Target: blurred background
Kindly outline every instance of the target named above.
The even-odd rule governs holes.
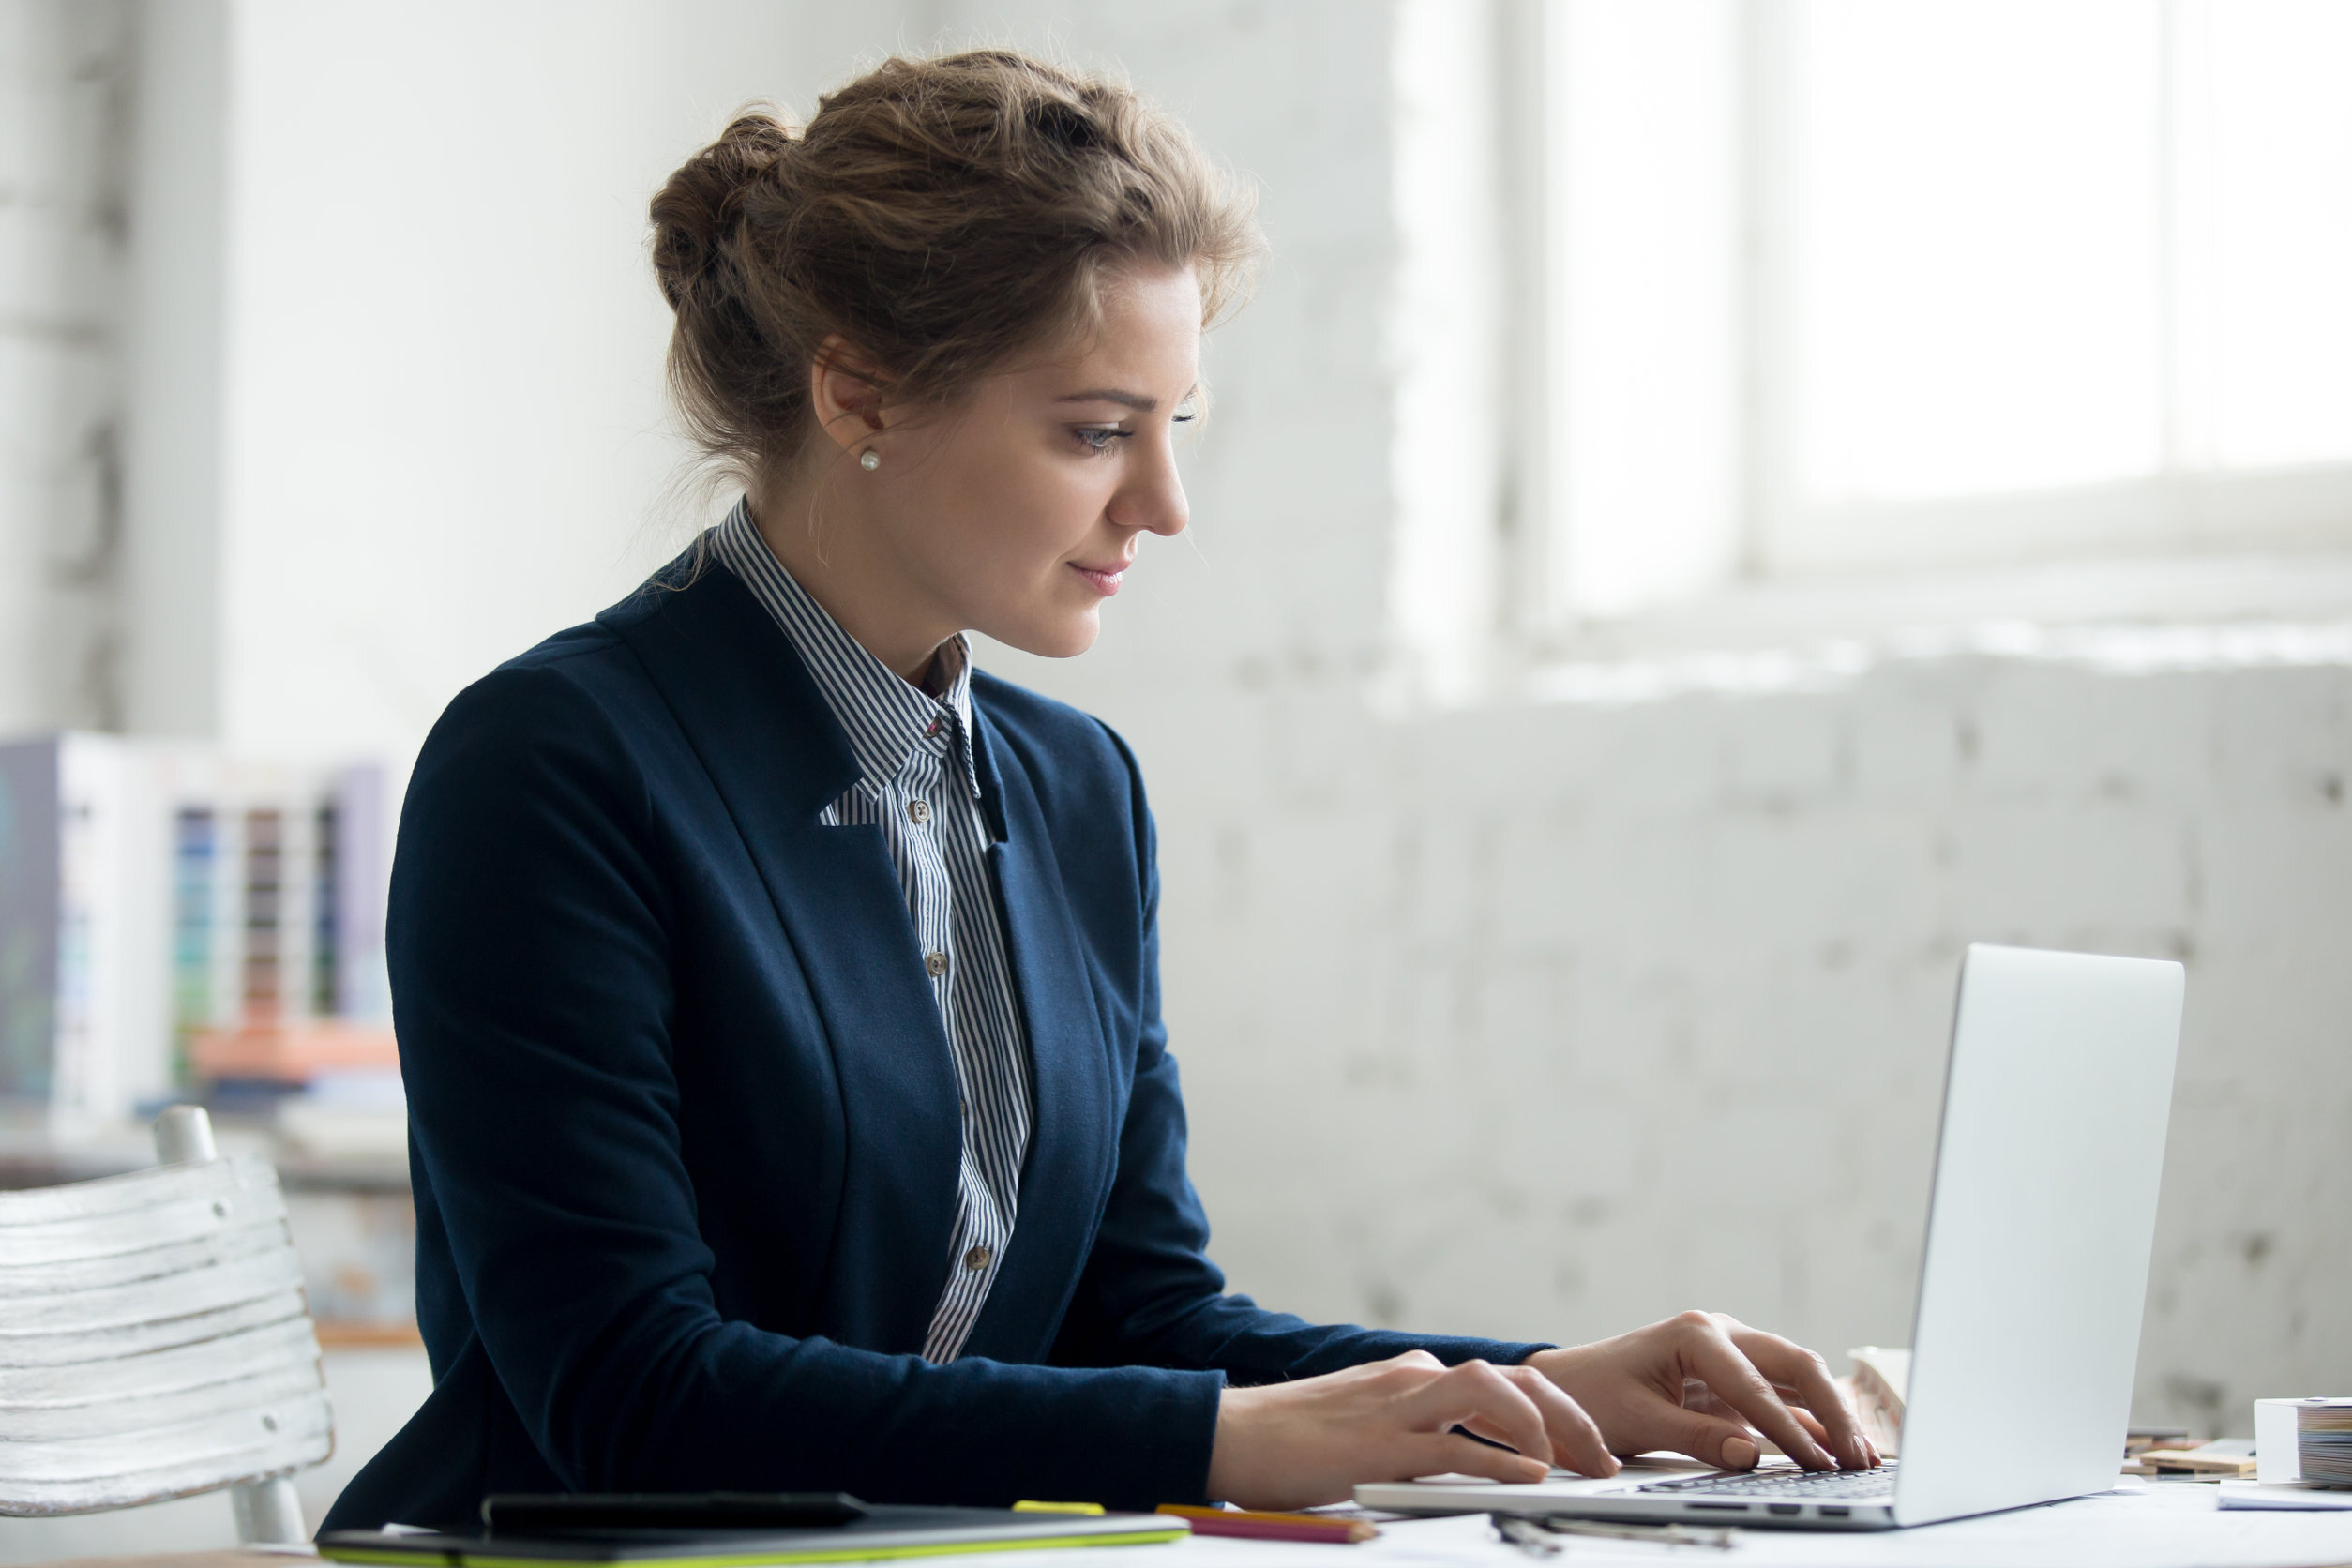
[[[662,400],[666,315],[646,267],[645,203],[669,171],[754,98],[796,111],[887,53],[1004,42],[1127,74],[1259,190],[1271,253],[1256,300],[1207,345],[1216,412],[1186,454],[1194,529],[1146,552],[1091,656],[1060,665],[986,647],[982,663],[1102,714],[1140,753],[1161,826],[1167,1003],[1193,1110],[1193,1166],[1235,1287],[1296,1312],[1388,1325],[1576,1340],[1702,1304],[1842,1352],[1907,1340],[1953,976],[1966,942],[1987,940],[2180,958],[2189,1000],[2134,1419],[2242,1435],[2255,1397],[2352,1386],[2352,6],[2307,0],[1306,0],[1073,8],[1035,0],[0,0],[0,1181],[35,1185],[145,1162],[143,1115],[192,1096],[284,1171],[339,1413],[339,1456],[301,1484],[313,1518],[428,1386],[409,1312],[411,1228],[381,972],[381,889],[405,769],[444,703],[488,668],[616,599],[732,500],[696,477]],[[97,1521],[0,1521],[0,1560],[231,1538],[221,1496]]]

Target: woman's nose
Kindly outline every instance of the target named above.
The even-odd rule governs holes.
[[[1137,472],[1117,499],[1112,511],[1112,520],[1121,526],[1173,537],[1189,524],[1189,505],[1172,451],[1163,442],[1155,454],[1155,460]]]

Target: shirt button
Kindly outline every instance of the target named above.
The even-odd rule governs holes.
[[[931,814],[927,801],[918,798],[910,801],[907,807],[908,815],[912,822],[918,824],[927,822]]]
[[[927,973],[933,978],[942,977],[947,972],[950,963],[947,957],[943,952],[936,951],[926,955],[924,962]]]
[[[979,1272],[987,1269],[993,1258],[991,1250],[984,1245],[974,1245],[967,1251],[963,1259],[964,1267],[970,1272]]]
[[[924,732],[926,737],[935,737],[941,732],[944,722],[943,718],[935,716],[929,722]]]

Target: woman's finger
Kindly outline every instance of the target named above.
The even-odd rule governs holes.
[[[1579,1432],[1574,1423],[1557,1423],[1545,1411],[1552,1442],[1553,1464],[1580,1474],[1602,1477],[1615,1474],[1621,1467],[1615,1457],[1609,1455],[1596,1426],[1590,1425],[1590,1417],[1585,1418],[1586,1430]],[[1481,1418],[1460,1423],[1461,1428],[1488,1442],[1508,1443],[1501,1430]],[[1539,1408],[1545,1403],[1538,1397]]]
[[[1399,1451],[1398,1473],[1391,1479],[1407,1480],[1449,1473],[1468,1474],[1504,1483],[1528,1484],[1547,1478],[1551,1467],[1534,1458],[1449,1432],[1410,1434]]]
[[[1678,1408],[1661,1415],[1660,1424],[1667,1435],[1667,1445],[1704,1463],[1715,1464],[1726,1470],[1749,1470],[1756,1465],[1761,1453],[1749,1427],[1742,1422],[1687,1408]]]
[[[1486,1442],[1515,1451],[1500,1429],[1480,1418],[1459,1423],[1455,1431],[1467,1433]],[[1546,1469],[1547,1475],[1554,1467],[1548,1465]],[[1560,1462],[1555,1458],[1554,1466]]]
[[[1527,1395],[1542,1414],[1551,1441],[1553,1462],[1578,1473],[1594,1477],[1613,1476],[1621,1468],[1593,1419],[1572,1396],[1532,1367],[1519,1364],[1500,1370]]]
[[[1433,1378],[1400,1402],[1412,1429],[1441,1434],[1455,1425],[1482,1424],[1482,1434],[1506,1444],[1547,1473],[1552,1464],[1552,1446],[1543,1411],[1520,1386],[1489,1363],[1471,1360]]]
[[[1770,1381],[1747,1357],[1719,1324],[1711,1321],[1704,1326],[1691,1325],[1686,1349],[1693,1369],[1711,1385],[1717,1397],[1736,1410],[1742,1419],[1772,1440],[1787,1455],[1811,1470],[1839,1469],[1839,1461],[1813,1439],[1773,1391]]]
[[[1775,1391],[1794,1417],[1817,1442],[1827,1443],[1830,1440],[1828,1431],[1810,1410],[1798,1402],[1794,1389],[1775,1385]],[[1736,1410],[1713,1397],[1711,1391],[1696,1402],[1685,1399],[1686,1408],[1730,1419],[1738,1419]]]
[[[1854,1468],[1868,1468],[1876,1458],[1855,1415],[1841,1394],[1821,1357],[1780,1336],[1726,1319],[1725,1335],[1744,1358],[1774,1383],[1793,1385],[1800,1399],[1824,1430],[1819,1434],[1824,1450],[1840,1455],[1844,1463]]]

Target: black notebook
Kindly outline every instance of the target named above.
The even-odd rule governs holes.
[[[736,1568],[1057,1546],[1143,1545],[1179,1540],[1190,1532],[1185,1521],[1172,1515],[1069,1513],[864,1504],[837,1494],[774,1499],[765,1510],[741,1495],[668,1499],[645,1497],[490,1500],[484,1512],[493,1523],[477,1536],[392,1530],[329,1531],[316,1542],[321,1557],[339,1562],[459,1568],[557,1568],[564,1564],[626,1563],[641,1568]]]

